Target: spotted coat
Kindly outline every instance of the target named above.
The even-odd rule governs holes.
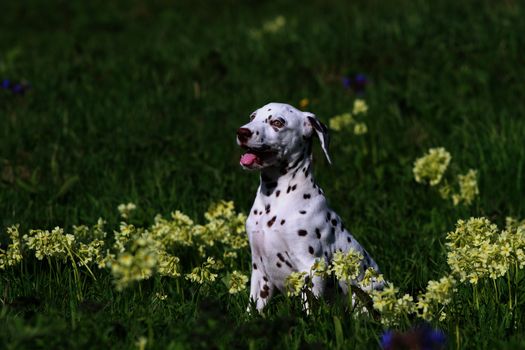
[[[363,254],[360,279],[368,266],[378,270],[377,265],[368,253],[345,227],[342,220],[330,207],[322,190],[317,184],[312,173],[312,138],[317,135],[328,160],[328,130],[313,114],[300,111],[286,104],[271,103],[253,112],[250,122],[239,129],[237,142],[249,152],[241,158],[241,164],[245,169],[261,170],[260,183],[256,197],[246,223],[252,256],[252,270],[250,296],[259,311],[263,309],[276,290],[284,291],[286,278],[293,272],[308,272],[316,259],[323,259],[329,264],[335,251],[347,252],[352,249]],[[327,282],[322,278],[314,275],[312,292],[316,297],[323,294]],[[345,294],[349,287],[341,280],[339,285]]]

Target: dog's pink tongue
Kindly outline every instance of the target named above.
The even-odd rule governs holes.
[[[250,153],[246,153],[241,156],[240,162],[242,165],[249,166],[253,164],[256,160],[257,159],[256,155]]]

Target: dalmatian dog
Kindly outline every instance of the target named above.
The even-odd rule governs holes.
[[[257,310],[261,312],[276,290],[285,291],[285,279],[293,272],[309,272],[316,259],[324,259],[328,266],[335,251],[348,252],[351,248],[363,256],[360,266],[361,273],[357,280],[362,278],[365,270],[370,266],[379,272],[377,265],[365,250],[345,227],[340,217],[330,208],[321,188],[316,184],[312,172],[312,144],[314,136],[318,137],[329,163],[331,163],[328,151],[329,139],[327,127],[316,118],[314,114],[301,111],[287,104],[277,103],[270,103],[251,113],[250,122],[237,129],[237,144],[247,151],[240,157],[240,164],[244,169],[260,171],[260,183],[254,203],[247,219],[246,226],[251,249],[252,263],[250,298],[255,304]],[[311,293],[317,298],[322,296],[328,283],[324,277],[313,276],[311,280]],[[339,286],[344,294],[348,293],[349,287],[344,281],[338,281]]]

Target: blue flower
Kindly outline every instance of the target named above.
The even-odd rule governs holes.
[[[429,324],[422,324],[414,327],[405,332],[397,332],[390,330],[384,332],[381,337],[380,343],[383,350],[409,349],[432,350],[444,349],[446,345],[446,336],[444,332],[438,329],[433,329]]]
[[[382,334],[380,342],[383,349],[388,349],[392,346],[392,342],[394,334],[394,332],[390,330],[387,330]]]
[[[446,337],[443,331],[426,326],[427,327],[422,327],[421,332],[421,350],[428,350],[439,349],[443,348],[446,343]]]
[[[365,89],[368,82],[368,81],[367,77],[363,74],[361,73],[359,73],[355,75],[353,87],[355,91],[359,93],[364,92]]]
[[[10,80],[8,79],[4,79],[2,82],[1,87],[4,89],[9,89],[10,85]]]
[[[24,94],[25,92],[25,86],[19,83],[17,84],[15,84],[11,89],[11,91],[15,94]]]
[[[352,89],[356,92],[359,93],[363,93],[367,84],[368,84],[368,80],[365,74],[361,73],[358,73],[353,76],[342,76],[341,79],[342,84],[345,89]]]
[[[358,84],[365,84],[367,83],[367,79],[365,75],[361,73],[357,74],[356,74],[355,78],[355,82]]]
[[[30,84],[23,82],[15,83],[11,81],[8,79],[3,79],[0,84],[0,88],[7,90],[9,90],[14,94],[19,95],[23,95],[30,88]]]
[[[347,76],[343,76],[341,79],[343,87],[346,89],[349,89],[351,87],[352,83],[351,79],[348,77]]]

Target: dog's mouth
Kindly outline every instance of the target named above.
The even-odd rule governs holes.
[[[247,151],[247,152],[242,155],[240,159],[240,164],[246,168],[251,169],[264,166],[265,162],[273,156],[277,155],[277,151],[276,151],[265,145],[261,147],[255,148],[244,146],[241,147]]]

